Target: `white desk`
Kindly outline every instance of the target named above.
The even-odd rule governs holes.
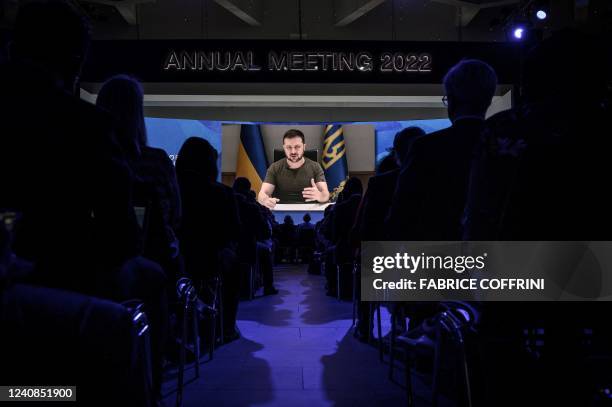
[[[316,223],[323,218],[325,208],[326,208],[333,203],[305,203],[301,204],[277,204],[272,211],[278,223],[283,223],[284,217],[288,215],[293,218],[294,224],[302,223],[303,217],[306,213],[309,213],[311,217],[312,223]]]
[[[277,204],[272,211],[298,211],[307,212],[320,211],[324,211],[326,207],[333,203],[314,203],[292,204]]]

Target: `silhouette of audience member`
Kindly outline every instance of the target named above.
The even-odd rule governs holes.
[[[96,105],[111,114],[114,120],[114,127],[116,139],[126,156],[127,162],[134,175],[133,192],[133,205],[147,208],[141,227],[143,231],[143,252],[144,256],[160,264],[168,277],[166,291],[168,297],[176,298],[175,283],[180,273],[180,263],[177,258],[178,244],[175,232],[178,225],[180,213],[180,201],[174,167],[168,156],[163,150],[147,146],[147,137],[143,109],[143,90],[136,80],[124,75],[120,75],[111,78],[103,84],[98,94]],[[156,349],[156,365],[161,366],[161,354],[165,348],[167,337],[167,312],[165,308],[161,318],[164,318],[163,325],[161,349]],[[161,381],[161,369],[158,370],[156,380]],[[157,347],[157,339],[152,344]]]
[[[399,166],[396,159],[395,154],[394,148],[389,151],[389,154],[383,157],[378,164],[376,168],[376,173],[378,174],[394,170],[399,168]]]
[[[354,223],[362,196],[363,192],[363,187],[360,179],[352,176],[347,182],[342,192],[342,199],[335,204],[332,214],[333,218],[332,237],[332,243],[335,245],[347,245],[349,241],[351,229]],[[343,250],[348,247],[337,247],[338,250]],[[343,252],[342,259],[346,257]],[[342,253],[338,251],[337,254]]]
[[[358,216],[354,226],[352,244],[354,253],[359,253],[360,241],[381,241],[386,240],[386,232],[384,226],[384,222],[390,207],[399,175],[399,169],[406,157],[412,144],[416,139],[426,134],[420,127],[408,127],[395,134],[393,145],[393,152],[391,156],[396,164],[395,169],[385,172],[380,172],[369,180],[367,189],[361,204]],[[369,303],[359,302],[359,308],[356,335],[361,338],[368,338],[368,329],[372,328]],[[358,262],[360,258],[358,254],[355,257]],[[360,299],[360,286],[357,293]],[[384,169],[381,164],[379,171]]]
[[[351,230],[356,219],[363,192],[363,187],[361,181],[355,177],[351,177],[347,181],[337,203],[331,213],[331,244],[333,245],[328,251],[328,264],[332,265],[342,266],[353,261],[353,256],[351,242]],[[328,291],[328,295],[337,296],[337,275],[335,267],[326,267],[326,274]]]
[[[325,208],[323,217],[315,226],[315,230],[316,246],[318,251],[323,252],[327,250],[331,245],[331,240],[330,242],[331,234],[331,222],[334,205],[330,205]]]
[[[205,301],[210,301],[214,277],[221,276],[223,283],[224,326],[225,342],[239,337],[235,324],[240,292],[240,276],[237,252],[241,224],[235,195],[232,189],[216,181],[218,173],[217,164],[217,153],[207,140],[196,137],[190,137],[182,145],[176,163],[176,169],[182,204],[182,218],[179,230],[179,238],[186,271],[202,289],[201,296]]]
[[[11,151],[0,162],[4,193],[0,194],[0,207],[20,211],[23,217],[14,247],[17,255],[37,263],[37,280],[47,285],[95,292],[99,268],[116,267],[139,253],[138,229],[131,202],[131,175],[118,146],[114,141],[111,118],[93,105],[80,100],[75,94],[75,85],[89,42],[89,23],[73,7],[63,2],[36,3],[21,6],[16,22],[13,42],[10,49],[11,61],[0,68],[1,106],[0,114],[4,135],[0,140],[1,151]],[[31,94],[38,94],[39,102],[32,104]]]
[[[385,219],[389,210],[400,172],[399,168],[404,162],[413,142],[420,137],[425,136],[425,132],[420,127],[409,127],[402,130],[395,135],[393,151],[392,157],[396,163],[396,168],[386,172],[379,172],[376,176],[369,178],[368,187],[362,203],[360,216],[356,225],[358,225],[358,229],[355,234],[358,238],[357,242],[362,241],[379,241],[386,240],[386,234],[384,224]],[[380,171],[384,169],[380,167]]]
[[[291,216],[290,215],[286,215],[283,220],[283,225],[288,228],[292,230],[295,228],[294,222]]]
[[[240,243],[238,253],[241,261],[254,266],[256,262],[256,243],[258,239],[262,239],[265,232],[266,226],[259,210],[257,206],[253,204],[249,201],[247,196],[251,186],[250,182],[247,178],[239,177],[234,180],[233,190],[236,195],[236,199],[238,207],[239,213],[243,228],[240,234]]]
[[[273,275],[272,246],[270,242],[272,233],[271,226],[260,210],[259,205],[252,197],[249,193],[251,190],[251,183],[247,178],[239,177],[234,180],[233,189],[236,194],[239,212],[243,227],[241,232],[240,247],[239,253],[242,261],[254,267],[258,264],[263,276],[264,290],[264,295],[271,295],[279,292],[274,288],[273,281]]]
[[[116,303],[68,291],[20,283],[23,274],[29,273],[32,265],[15,256],[11,249],[14,232],[18,226],[19,214],[8,211],[0,211],[0,305],[0,324],[2,331],[0,338],[0,358],[2,365],[0,372],[0,383],[17,382],[23,385],[34,385],[38,383],[71,383],[79,388],[79,401],[84,405],[151,405],[144,402],[151,401],[149,386],[135,358],[139,344],[134,340],[131,318],[125,307]],[[37,364],[37,369],[23,368]],[[99,392],[103,386],[107,391]]]
[[[289,262],[293,262],[295,261],[297,245],[297,229],[291,216],[290,215],[286,215],[283,220],[282,224],[278,225],[277,232],[278,245],[280,250],[277,254],[281,261],[284,260]]]
[[[307,212],[303,217],[303,222],[298,225],[298,256],[302,263],[309,263],[312,259],[313,254],[315,246],[315,225],[311,223],[311,215]]]
[[[161,356],[158,351],[163,340],[166,302],[164,289],[165,275],[159,266],[141,257],[140,236],[132,201],[132,174],[114,137],[111,117],[96,107],[78,98],[76,84],[90,41],[90,26],[86,19],[69,2],[30,2],[19,9],[10,50],[10,62],[0,67],[0,118],[3,128],[0,149],[12,152],[0,161],[3,192],[0,196],[0,207],[15,210],[23,215],[13,246],[16,255],[35,263],[35,271],[29,281],[36,284],[77,291],[118,301],[136,298],[144,300],[151,327],[154,384],[157,397],[161,383]],[[32,103],[32,94],[37,94],[37,103]]]
[[[396,190],[386,223],[391,240],[459,240],[461,236],[461,222],[467,191],[473,149],[481,134],[484,123],[485,114],[490,104],[497,85],[497,78],[493,69],[487,64],[478,60],[463,60],[449,70],[444,79],[449,118],[452,123],[451,127],[430,134],[415,141],[412,145],[400,173]]]
[[[147,146],[147,137],[143,109],[143,91],[141,85],[134,79],[125,75],[118,75],[107,80],[102,86],[98,94],[96,104],[110,113],[114,117],[117,140],[127,157],[130,166],[136,177],[134,199],[135,205],[147,208],[144,247],[145,256],[159,263],[175,281],[180,273],[177,259],[178,253],[178,241],[176,235],[180,219],[181,205],[174,165],[164,150]]]
[[[568,30],[557,33],[534,47],[527,55],[524,66],[524,100],[515,108],[498,114],[489,119],[472,166],[463,237],[467,240],[572,241],[610,240],[612,233],[612,201],[604,186],[608,184],[609,154],[612,148],[610,117],[605,110],[605,63],[601,60],[606,54],[587,37],[575,31]],[[491,362],[482,379],[491,395],[511,394],[510,402],[527,397],[537,404],[566,405],[586,405],[592,401],[593,378],[582,358],[586,353],[582,342],[585,328],[592,332],[591,343],[607,343],[597,352],[610,354],[610,325],[605,317],[611,313],[608,302],[556,302],[552,303],[503,303],[487,304],[483,316],[491,315],[481,329],[491,331],[496,338],[510,338],[527,327],[541,327],[547,334],[542,352],[546,357],[538,361],[537,369],[526,369],[520,362],[520,350],[509,351],[499,343],[492,347],[482,347],[484,359]],[[574,52],[592,56],[593,60],[588,65],[563,63]],[[509,380],[519,392],[509,391]],[[500,361],[502,353],[513,356]],[[516,383],[515,377],[523,377],[523,382]],[[590,277],[582,273],[580,279],[585,280]]]
[[[298,229],[300,230],[305,229],[314,229],[314,225],[310,222],[312,218],[311,217],[309,213],[305,213],[303,217],[303,223],[301,223],[298,225]]]

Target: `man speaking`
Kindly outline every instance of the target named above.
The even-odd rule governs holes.
[[[271,209],[278,203],[326,202],[329,198],[329,193],[322,168],[318,163],[309,159],[304,156],[305,146],[304,134],[300,130],[292,129],[286,132],[283,137],[283,146],[286,157],[272,164],[268,169],[261,189],[258,195],[258,201],[263,205]]]

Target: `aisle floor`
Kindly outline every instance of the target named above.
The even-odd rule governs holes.
[[[219,348],[210,362],[205,362],[207,354],[202,359],[200,380],[190,382],[185,389],[184,406],[371,406],[375,405],[394,406],[406,405],[404,389],[388,379],[388,364],[380,362],[376,347],[358,342],[352,335],[352,303],[342,302],[325,295],[324,278],[307,274],[304,266],[286,266],[275,268],[275,283],[280,292],[276,296],[261,297],[239,303],[238,324],[242,338]],[[170,393],[165,400],[171,406],[176,394]],[[383,333],[389,329],[387,317],[383,316]],[[186,374],[187,381],[193,377],[194,371],[191,367]],[[398,370],[396,381],[403,383],[403,373]],[[416,388],[420,387],[417,379]]]

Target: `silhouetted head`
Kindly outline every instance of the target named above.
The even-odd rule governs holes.
[[[487,109],[491,103],[497,84],[497,75],[491,66],[482,61],[474,59],[466,59],[461,61],[450,69],[445,76],[443,81],[448,105],[448,111],[449,119],[453,122],[458,116],[478,116],[484,118]]]
[[[362,183],[360,179],[355,177],[352,177],[347,180],[343,190],[343,195],[345,199],[350,197],[354,195],[358,195],[361,196],[363,192],[363,187]]]
[[[309,213],[306,213],[303,217],[303,221],[307,223],[311,221],[311,217]]]
[[[250,191],[251,191],[251,183],[247,178],[243,177],[240,177],[236,178],[233,184],[233,189],[235,192],[245,196],[248,196]]]
[[[390,153],[383,157],[378,164],[376,168],[376,175],[381,174],[399,168],[397,161],[395,157],[395,150],[391,149]]]
[[[606,69],[605,50],[600,48],[596,42],[587,35],[572,29],[563,29],[535,46],[528,53],[524,64],[523,87],[525,98],[530,101],[552,100],[557,101],[561,100],[582,103],[588,100],[600,101],[605,97],[606,87],[605,77]],[[571,58],[571,55],[582,55],[588,59]]]
[[[97,97],[96,105],[108,111],[115,119],[117,137],[120,144],[126,153],[131,157],[139,156],[142,148],[147,145],[147,139],[144,115],[143,110],[143,91],[140,83],[136,80],[126,75],[119,75],[111,78],[102,85]]]
[[[289,225],[294,225],[294,223],[292,217],[290,215],[286,215],[284,218],[284,224]]]
[[[425,132],[420,128],[415,126],[411,126],[403,129],[395,135],[393,143],[394,151],[394,155],[398,165],[401,166],[405,159],[409,151],[412,144],[417,138],[425,135]]]
[[[176,169],[178,178],[190,172],[195,173],[207,178],[212,181],[216,180],[218,174],[217,163],[217,152],[207,140],[199,137],[189,137],[183,144],[176,160]]]
[[[77,90],[75,86],[85,59],[91,36],[91,27],[86,17],[67,1],[37,1],[26,3],[19,8],[15,24],[13,40],[10,50],[10,56],[12,60],[31,63],[52,75],[58,81],[58,86],[73,93]]]

